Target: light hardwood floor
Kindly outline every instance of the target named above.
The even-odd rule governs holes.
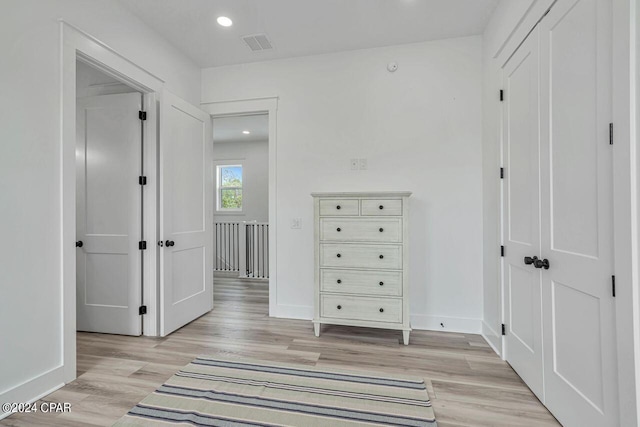
[[[130,337],[87,333],[79,333],[77,338],[78,360],[78,379],[46,397],[44,401],[71,402],[72,412],[60,414],[15,414],[1,421],[0,425],[17,426],[63,426],[111,425],[137,403],[199,354],[245,357],[327,367],[340,367],[416,375],[425,377],[439,427],[474,426],[555,426],[559,425],[507,364],[500,359],[479,335],[421,331],[412,331],[410,346],[401,345],[401,332],[325,325],[320,338],[314,337],[311,321],[268,318],[267,285],[229,279],[216,279],[214,310],[165,338]]]

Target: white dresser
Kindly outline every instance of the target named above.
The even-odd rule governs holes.
[[[331,324],[403,330],[404,345],[408,345],[410,332],[408,288],[408,200],[411,192],[365,192],[359,193],[314,193],[315,255],[314,332],[319,337],[322,324]]]

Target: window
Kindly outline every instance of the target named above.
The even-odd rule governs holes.
[[[217,167],[217,211],[242,211],[243,205],[243,169],[242,165],[221,165]]]

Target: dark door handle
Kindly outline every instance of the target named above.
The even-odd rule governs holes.
[[[379,205],[379,209],[382,210],[384,209],[384,206],[383,205]]]
[[[528,265],[534,264],[535,261],[539,259],[538,258],[537,256],[530,257],[526,256],[524,258],[524,262],[527,266]]]
[[[379,255],[379,258],[382,259],[385,257],[383,255]]]
[[[175,242],[170,240],[166,240],[165,245],[166,247],[170,247],[175,245]]]
[[[534,267],[537,268],[543,268],[546,270],[548,270],[550,268],[550,264],[547,258],[543,260],[538,259],[534,261]]]
[[[78,247],[83,247],[83,242],[81,241],[76,241],[76,242],[75,246]]]

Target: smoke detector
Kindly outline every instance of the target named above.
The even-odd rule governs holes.
[[[256,51],[270,50],[273,49],[273,45],[268,38],[266,34],[262,33],[261,34],[257,34],[242,36],[241,38],[250,49],[255,52]]]

